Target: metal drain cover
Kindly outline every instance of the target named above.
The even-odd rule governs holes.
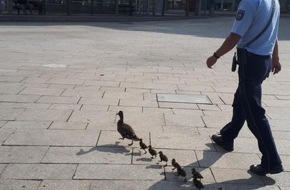
[[[157,101],[160,102],[166,102],[179,103],[183,103],[200,104],[212,104],[211,100],[209,99],[207,95],[193,95],[175,94],[169,94],[157,93]]]

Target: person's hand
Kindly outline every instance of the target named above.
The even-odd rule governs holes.
[[[211,69],[214,64],[216,63],[217,59],[216,57],[212,56],[210,56],[207,60],[206,62],[207,66],[207,67]]]
[[[273,74],[276,74],[280,72],[281,70],[281,65],[279,61],[273,61],[272,64],[272,70]]]

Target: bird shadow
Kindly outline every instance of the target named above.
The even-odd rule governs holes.
[[[146,166],[146,169],[161,169],[164,167],[161,165],[150,165]]]
[[[136,161],[150,162],[152,162],[152,159],[150,158],[137,158]]]
[[[82,155],[90,153],[94,151],[105,152],[113,153],[118,154],[120,154],[131,155],[131,151],[122,146],[117,146],[117,147],[113,144],[108,144],[106,145],[98,146],[87,149],[89,150],[80,149],[80,151],[75,154],[78,155]]]

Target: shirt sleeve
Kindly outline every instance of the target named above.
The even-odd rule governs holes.
[[[255,10],[254,5],[251,1],[253,0],[242,0],[240,4],[237,11],[235,20],[232,27],[231,32],[239,35],[242,36],[247,32],[252,23],[253,19],[254,12]]]

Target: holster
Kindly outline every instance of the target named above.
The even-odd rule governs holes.
[[[232,72],[235,72],[237,67],[237,65],[246,64],[247,62],[247,53],[248,53],[246,49],[240,48],[238,48],[237,51],[238,52],[234,54],[232,62],[232,66],[231,68]]]

